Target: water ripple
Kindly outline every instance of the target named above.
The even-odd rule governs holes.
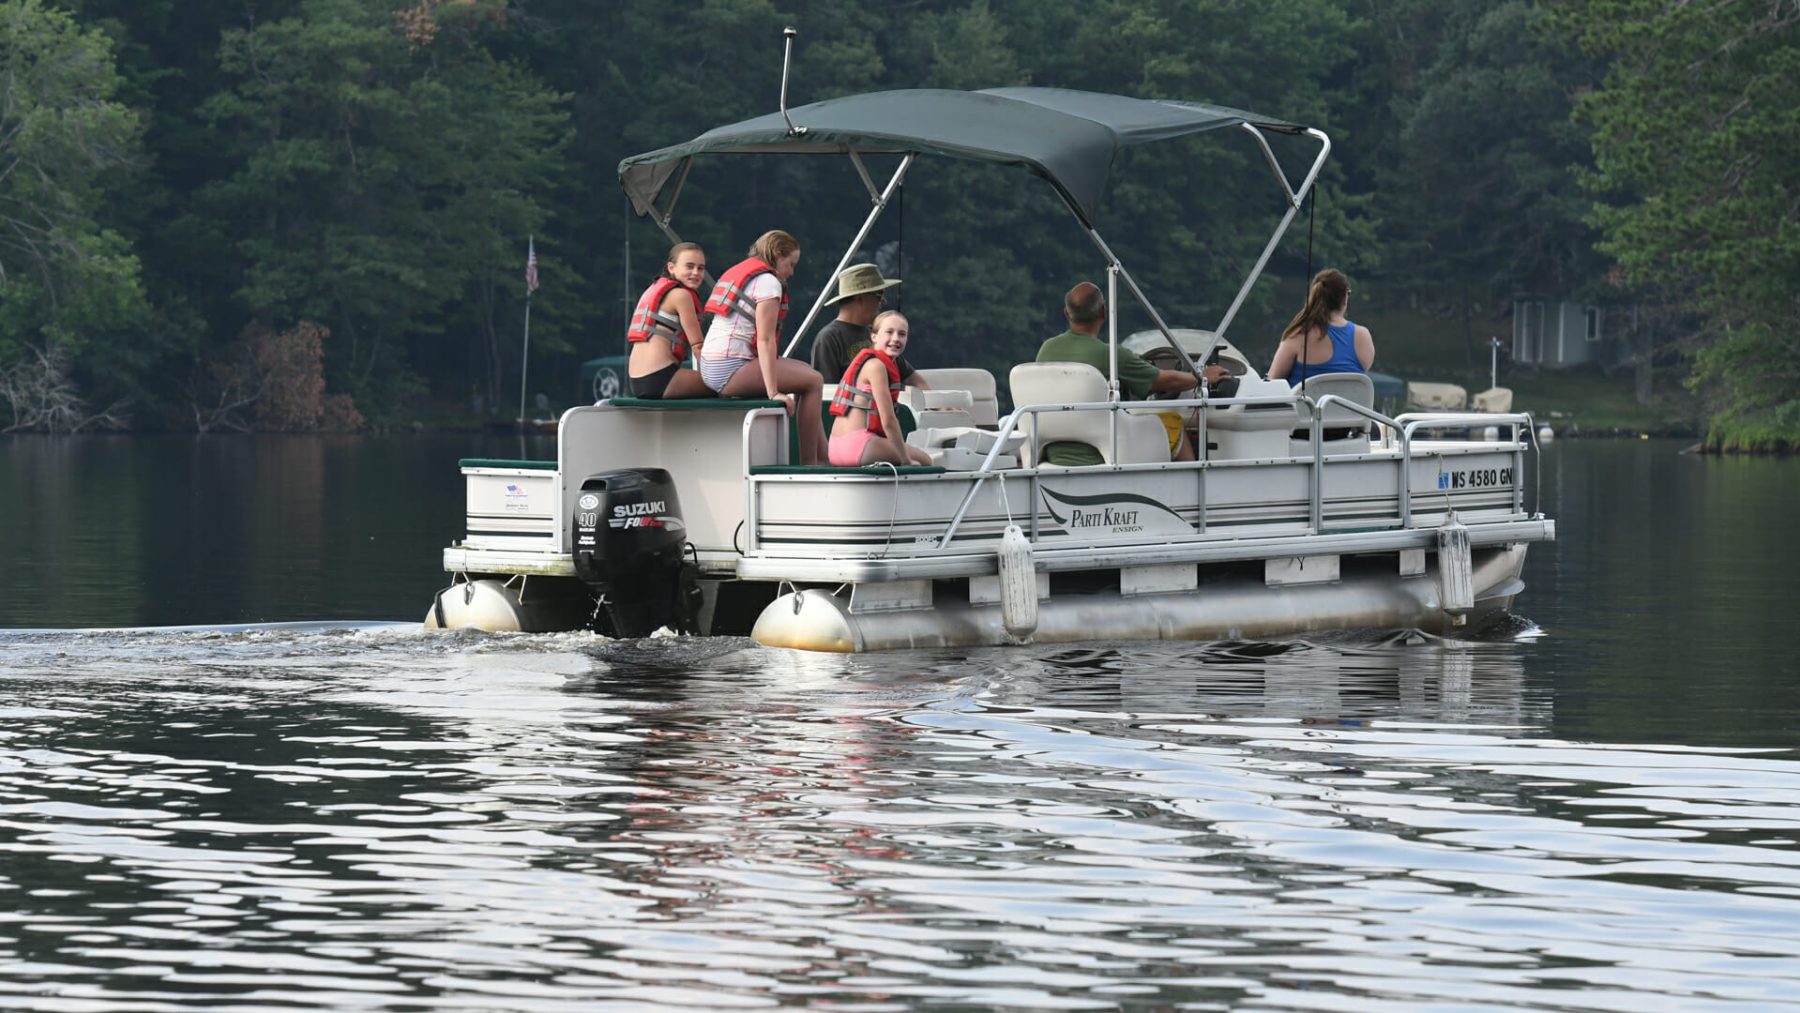
[[[614,642],[587,635],[420,635],[411,626],[0,634],[0,1005],[23,1010],[273,1009],[736,1010],[822,1005],[841,1008],[1220,1009],[1776,1009],[1800,993],[1800,765],[1781,752],[1562,741],[1546,734],[1553,696],[1523,677],[1524,644],[1349,634],[1316,641],[911,653],[847,659],[771,651],[729,639]]]

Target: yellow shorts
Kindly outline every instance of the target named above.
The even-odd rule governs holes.
[[[1178,452],[1182,442],[1184,425],[1182,416],[1179,412],[1171,411],[1157,412],[1158,417],[1166,429],[1168,438],[1171,458]]]

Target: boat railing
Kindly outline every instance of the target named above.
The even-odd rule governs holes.
[[[999,470],[995,467],[1010,437],[1025,416],[1066,411],[1107,411],[1115,414],[1108,432],[1116,461],[1118,445],[1117,412],[1134,409],[1162,411],[1241,405],[1248,407],[1306,404],[1310,409],[1312,464],[1309,486],[1309,525],[1315,534],[1323,531],[1324,407],[1338,405],[1378,425],[1397,442],[1401,453],[1397,481],[1401,528],[1412,528],[1410,475],[1414,432],[1424,426],[1467,425],[1467,418],[1479,419],[1483,425],[1515,425],[1532,432],[1529,414],[1432,414],[1410,413],[1394,418],[1337,394],[1325,394],[1316,399],[1305,395],[1208,398],[1122,402],[1099,402],[1021,405],[999,421],[994,445],[987,453],[943,534],[936,539],[938,549],[950,544],[985,480]],[[1519,478],[1525,445],[1515,439],[1514,512],[1523,512],[1523,488]],[[1205,446],[1206,412],[1200,410],[1197,433],[1201,445]],[[1202,469],[1213,462],[1170,462]]]
[[[1168,400],[1121,402],[1092,402],[1057,404],[1037,404],[1020,406],[999,421],[994,445],[987,454],[945,531],[937,540],[937,548],[949,545],[985,479],[996,471],[996,464],[1010,437],[1025,416],[1066,411],[1107,411],[1113,414],[1109,435],[1113,458],[1117,460],[1118,442],[1117,412],[1133,409],[1161,411],[1205,408],[1209,406],[1292,406],[1299,400],[1310,400],[1293,396],[1266,395],[1238,398],[1184,398]],[[1203,446],[1205,438],[1205,412],[1197,412],[1200,418],[1198,434]],[[1195,461],[1196,466],[1206,463]]]
[[[1515,513],[1524,513],[1522,471],[1526,442],[1518,437],[1520,432],[1528,435],[1535,449],[1536,434],[1530,413],[1410,412],[1399,415],[1391,424],[1401,441],[1402,459],[1401,481],[1404,489],[1411,462],[1411,447],[1414,435],[1421,428],[1492,426],[1513,426],[1515,434],[1513,440],[1513,506]],[[1411,527],[1411,496],[1402,495],[1402,525]],[[1534,494],[1540,498],[1533,508],[1533,516],[1541,516],[1541,478],[1534,485]]]
[[[1412,432],[1384,414],[1358,402],[1337,394],[1325,394],[1315,399],[1301,394],[1296,400],[1310,405],[1310,441],[1312,452],[1313,468],[1309,485],[1309,522],[1315,534],[1321,531],[1323,522],[1323,483],[1321,479],[1324,465],[1324,409],[1330,406],[1339,406],[1382,427],[1383,434],[1398,433],[1401,455],[1397,479],[1397,496],[1399,503],[1401,527],[1411,527],[1410,448]]]

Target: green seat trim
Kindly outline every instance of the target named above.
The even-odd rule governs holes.
[[[500,459],[468,458],[459,460],[459,468],[504,468],[551,471],[556,470],[558,464],[554,461],[515,460]]]
[[[615,397],[601,403],[616,407],[670,410],[719,410],[742,411],[764,408],[785,408],[785,402],[766,399],[732,398],[646,399],[631,397]]]
[[[934,465],[911,465],[890,467],[883,463],[862,466],[800,465],[764,465],[750,467],[751,475],[861,475],[886,476],[896,473],[902,475],[920,475],[943,474],[947,469]]]

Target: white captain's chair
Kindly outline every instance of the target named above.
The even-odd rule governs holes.
[[[986,369],[953,367],[917,369],[916,374],[928,383],[932,391],[967,391],[969,395],[968,409],[974,426],[991,428],[998,423],[997,385],[994,375]]]
[[[1292,403],[1274,404],[1209,404],[1205,412],[1208,459],[1270,459],[1290,456],[1291,435],[1297,424],[1296,408]],[[1288,397],[1292,392],[1286,380],[1267,380],[1251,372],[1240,377],[1233,399]]]
[[[1028,435],[1026,466],[1042,465],[1046,446],[1058,442],[1084,443],[1094,447],[1108,464],[1169,462],[1168,432],[1157,417],[1097,411],[1052,411],[1028,414],[1020,421],[1020,431]],[[1008,378],[1015,407],[1105,402],[1110,399],[1106,381],[1099,371],[1086,364],[1066,362],[1032,362],[1014,366]],[[1119,455],[1115,461],[1111,448],[1109,415],[1117,414]]]
[[[1328,454],[1365,453],[1369,448],[1370,419],[1338,404],[1327,404],[1322,411],[1324,453]],[[1315,401],[1328,394],[1337,395],[1369,409],[1374,405],[1373,382],[1366,373],[1337,372],[1307,376],[1299,392]],[[1295,456],[1310,456],[1312,409],[1303,401],[1298,405],[1299,423],[1293,434],[1293,452]]]
[[[994,429],[998,419],[997,386],[992,373],[980,368],[928,368],[915,371],[930,386],[927,390],[907,385],[899,399],[912,409],[918,427],[907,437],[908,443],[926,451],[935,463],[953,471],[977,469],[996,442]],[[1018,468],[1017,452],[1025,437],[1016,431],[1007,441],[1007,451],[996,460],[1000,467]]]

